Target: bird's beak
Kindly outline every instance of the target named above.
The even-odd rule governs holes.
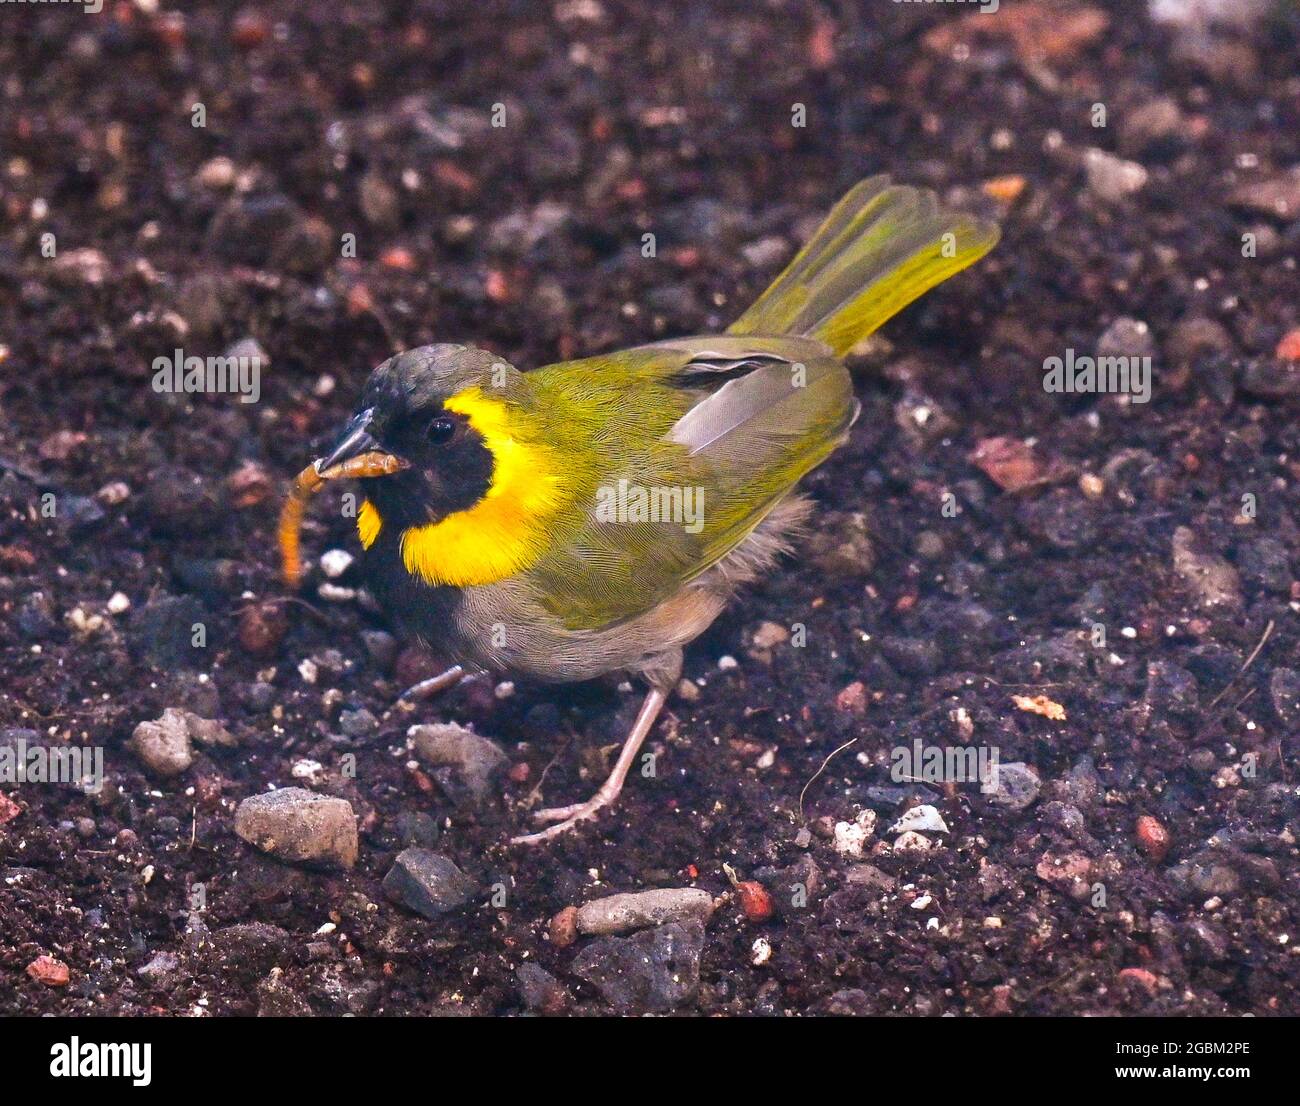
[[[387,452],[371,434],[370,429],[374,415],[374,408],[370,407],[360,412],[351,419],[328,455],[316,463],[317,472],[322,472],[359,455],[370,452]]]

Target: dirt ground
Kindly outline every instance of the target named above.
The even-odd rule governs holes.
[[[1230,25],[1198,26],[1194,0],[1120,3],[1003,0],[998,10],[879,2],[262,4],[106,2],[98,15],[67,5],[0,7],[0,747],[102,749],[103,790],[11,781],[0,787],[0,1013],[377,1014],[669,1011],[688,1014],[1300,1014],[1300,817],[1295,766],[1300,710],[1300,428],[1300,221],[1300,19],[1293,4],[1235,3]],[[313,503],[303,542],[312,571],[296,598],[278,580],[274,524],[280,495],[352,409],[368,370],[395,350],[437,340],[480,343],[522,367],[726,325],[767,284],[834,201],[862,176],[884,171],[1003,221],[997,251],[893,321],[854,361],[863,413],[847,445],[806,482],[822,511],[803,552],[731,610],[687,653],[687,681],[651,739],[656,775],[633,778],[615,813],[542,850],[507,848],[531,804],[579,799],[593,790],[639,699],[630,686],[470,686],[408,712],[395,696],[439,661],[389,637],[350,569],[326,581],[319,555],[358,547],[337,490]],[[292,784],[348,800],[360,826],[359,860],[350,871],[284,863],[234,834],[239,801]],[[719,899],[710,922],[567,943],[552,916],[605,894],[654,888],[702,887]],[[236,348],[266,357],[258,400],[155,392],[153,359]],[[413,756],[407,728],[444,719],[472,726],[509,758],[484,794]],[[429,919],[390,899],[380,883],[408,845],[452,859],[473,887],[466,904]],[[1044,361],[1070,352],[1152,356],[1151,398],[1046,392]],[[235,743],[198,745],[179,776],[152,775],[127,741],[169,706],[220,722]],[[997,752],[1001,785],[893,778],[890,756],[914,743]],[[891,828],[913,806],[922,840]]]

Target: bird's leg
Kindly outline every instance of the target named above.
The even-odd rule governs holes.
[[[412,704],[430,699],[443,691],[454,687],[464,680],[475,678],[467,673],[462,665],[454,665],[445,671],[433,677],[420,681],[401,694],[398,701]]]
[[[511,838],[511,844],[537,844],[554,838],[568,831],[582,821],[593,818],[601,809],[614,803],[619,796],[627,775],[641,746],[652,728],[667,699],[667,690],[655,684],[650,688],[610,775],[593,796],[585,802],[562,807],[539,810],[532,815],[537,821],[558,823],[538,832]]]

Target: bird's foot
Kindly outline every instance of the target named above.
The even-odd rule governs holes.
[[[535,821],[544,823],[549,822],[556,823],[544,830],[511,838],[511,844],[536,844],[553,839],[573,829],[582,822],[594,819],[601,810],[613,804],[619,793],[619,789],[608,789],[603,786],[588,801],[560,807],[547,808],[534,812],[532,816]]]

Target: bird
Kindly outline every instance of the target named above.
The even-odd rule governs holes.
[[[589,799],[533,812],[540,829],[511,838],[514,844],[537,845],[567,833],[615,803],[639,751],[682,675],[683,649],[709,627],[742,587],[772,572],[806,529],[814,504],[797,485],[845,441],[861,409],[844,358],[857,343],[926,291],[983,257],[999,240],[997,223],[946,207],[930,189],[897,184],[880,174],[861,181],[845,195],[770,287],[722,334],[680,337],[522,371],[493,353],[468,344],[439,343],[400,352],[372,370],[354,415],[311,470],[313,486],[332,473],[361,477],[364,496],[355,516],[366,586],[394,624],[457,662],[419,688],[426,695],[477,674],[510,674],[546,684],[586,681],[612,673],[644,679],[645,697],[608,778]]]

